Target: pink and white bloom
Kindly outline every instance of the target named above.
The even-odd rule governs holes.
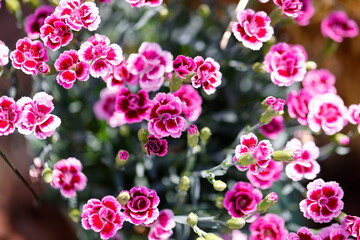
[[[273,0],[273,2],[281,8],[285,15],[292,17],[298,17],[299,13],[300,12],[301,12],[303,5],[303,0]]]
[[[269,213],[262,217],[260,217],[251,224],[249,228],[250,232],[250,239],[253,240],[283,240],[287,236],[288,232],[285,227],[285,222],[282,218],[275,214]]]
[[[148,156],[149,156],[152,154],[156,155],[161,157],[166,155],[168,151],[168,143],[166,139],[161,139],[157,138],[153,135],[149,135],[147,139],[147,141],[144,146]]]
[[[57,82],[63,87],[67,89],[72,88],[77,78],[80,81],[87,81],[89,77],[89,73],[90,65],[85,61],[79,62],[79,57],[77,51],[73,50],[68,51],[64,51],[57,59],[54,64],[55,69],[60,72],[56,78]]]
[[[342,130],[347,123],[348,114],[347,109],[343,101],[340,96],[330,93],[314,96],[310,101],[308,107],[309,111],[307,118],[309,127],[313,132],[318,132],[322,129],[326,135],[332,135]]]
[[[138,187],[134,187],[129,190],[131,191],[121,191],[124,192],[128,192],[130,196],[130,200],[126,204],[122,206],[123,211],[124,209],[125,220],[130,222],[135,225],[144,224],[150,224],[154,222],[158,218],[159,214],[158,206],[160,202],[160,200],[155,190],[149,189],[143,186]]]
[[[137,54],[131,54],[128,58],[127,62],[129,72],[135,75],[139,75],[139,83],[141,88],[148,92],[153,91],[159,90],[163,83],[165,74],[172,72],[173,68],[172,63],[173,57],[171,53],[163,50],[157,43],[143,42],[140,47]]]
[[[334,41],[338,42],[342,42],[344,38],[352,38],[357,36],[359,31],[358,28],[356,21],[349,19],[345,12],[341,11],[332,11],[327,17],[322,20],[321,25],[321,31],[324,37],[326,37],[330,38]]]
[[[232,31],[237,40],[241,41],[245,47],[249,48],[253,50],[259,50],[263,46],[263,42],[270,40],[274,33],[274,31],[270,24],[271,21],[269,16],[263,11],[255,12],[251,9],[246,9],[237,13],[237,22],[232,23]]]
[[[137,93],[132,93],[126,88],[122,88],[117,95],[116,99],[115,108],[116,111],[124,115],[124,118],[127,123],[133,123],[140,122],[144,119],[148,119],[149,111],[152,105],[151,101],[149,99],[148,94],[145,90],[141,90]]]
[[[94,31],[99,27],[100,19],[99,10],[94,2],[87,1],[82,3],[82,0],[61,0],[55,10],[54,14],[60,17],[65,19],[66,24],[73,30],[80,31],[83,26],[90,31]]]
[[[281,162],[271,160],[266,168],[265,168],[260,172],[258,174],[254,174],[250,171],[247,172],[246,175],[251,184],[256,187],[262,189],[267,189],[271,188],[274,182],[280,179],[283,168],[283,163]]]
[[[299,181],[304,178],[311,180],[315,178],[320,171],[320,166],[316,160],[319,157],[320,151],[313,141],[309,141],[302,144],[299,139],[294,138],[287,142],[284,150],[290,150],[296,152],[298,157],[293,161],[289,163],[286,167],[286,172],[285,170],[287,176],[294,181]]]
[[[141,7],[145,6],[154,7],[158,6],[162,4],[163,0],[126,0],[126,2],[127,2],[133,7]]]
[[[222,73],[220,71],[220,67],[219,63],[214,60],[215,59],[209,57],[204,60],[201,56],[196,56],[194,60],[196,64],[195,75],[191,78],[192,84],[195,88],[200,88],[198,87],[202,86],[204,90],[208,95],[212,94],[216,91],[216,87],[220,86],[222,77]]]
[[[360,104],[353,104],[349,106],[348,113],[348,119],[351,124],[358,125],[358,131],[360,134]]]
[[[49,114],[54,110],[53,97],[44,92],[39,92],[34,95],[33,99],[27,97],[23,97],[18,100],[17,103],[22,113],[21,119],[19,121],[16,126],[21,134],[30,135],[33,131],[37,138],[42,139],[52,136],[56,129],[60,126],[61,122],[60,118],[55,115]]]
[[[287,101],[287,105],[288,113],[291,118],[296,118],[298,122],[302,125],[308,125],[308,118],[307,118],[309,110],[308,108],[310,100],[311,100],[312,96],[306,89],[302,89],[298,92],[294,91],[290,92],[286,101]]]
[[[122,50],[120,46],[116,44],[110,44],[110,39],[104,35],[96,34],[90,37],[89,37],[87,41],[82,44],[78,52],[80,61],[85,61],[89,62],[90,66],[90,75],[96,78],[100,77],[104,77],[109,74],[113,71],[113,66],[120,64],[123,60]]]
[[[264,125],[262,125],[259,129],[260,133],[264,135],[267,138],[272,139],[276,139],[279,133],[283,131],[285,128],[284,124],[284,120],[283,116],[275,116],[268,124]]]
[[[249,166],[245,166],[235,165],[240,171],[244,171],[248,169],[253,174],[257,174],[265,169],[269,164],[271,160],[271,156],[274,151],[271,144],[268,140],[262,140],[259,143],[257,137],[252,133],[240,136],[240,144],[236,146],[235,151],[235,155],[232,160],[237,163],[240,157],[246,154],[250,154],[255,160],[255,163],[251,164]]]
[[[326,182],[321,179],[317,179],[307,185],[307,198],[301,201],[299,205],[301,210],[306,218],[311,219],[315,222],[322,223],[330,222],[333,218],[339,216],[344,206],[342,199],[344,194],[342,189],[337,182],[332,181],[330,182]]]
[[[256,189],[249,183],[240,181],[236,183],[232,189],[225,193],[225,197],[223,203],[224,207],[232,217],[239,218],[256,212],[258,203],[261,201],[263,196],[260,190]]]
[[[178,55],[173,62],[173,68],[178,77],[185,79],[187,75],[193,72],[195,72],[194,71],[196,67],[195,61],[190,57],[189,57],[182,55]]]
[[[100,98],[94,105],[93,110],[95,114],[96,117],[101,120],[106,120],[110,127],[117,127],[125,124],[126,123],[124,114],[116,111],[115,108],[116,103],[116,99],[118,92],[116,89],[112,89],[104,88],[100,93]]]
[[[191,85],[187,84],[183,84],[180,88],[180,89],[173,93],[174,96],[179,97],[182,102],[186,105],[183,109],[183,113],[186,118],[190,121],[196,121],[199,117],[202,111],[202,98],[198,92],[198,91],[194,89]]]
[[[346,240],[350,234],[340,225],[335,223],[330,226],[323,228],[318,234],[321,240]]]
[[[97,199],[91,199],[84,205],[82,211],[81,218],[82,227],[87,230],[91,229],[96,232],[100,232],[100,239],[108,239],[114,236],[118,230],[122,228],[124,220],[124,215],[121,211],[121,206],[114,196],[105,196],[101,201]]]
[[[71,157],[69,158],[60,160],[54,164],[52,175],[53,179],[50,185],[56,189],[60,189],[60,193],[66,198],[70,198],[76,196],[77,191],[81,191],[85,189],[87,182],[87,178],[82,171],[82,165],[80,161],[75,158]]]
[[[7,65],[9,61],[9,49],[2,40],[1,42],[0,40],[0,67]]]
[[[302,0],[303,5],[302,6],[301,10],[298,12],[298,16],[295,19],[300,26],[305,26],[309,24],[310,20],[314,14],[315,13],[315,9],[312,3],[313,0]]]
[[[184,103],[177,97],[170,93],[158,93],[153,100],[153,106],[150,111],[148,126],[149,132],[153,134],[155,137],[160,138],[170,136],[174,138],[178,138],[181,136],[182,132],[186,130],[186,122],[185,118],[181,116],[185,107],[185,103]]]
[[[65,46],[70,43],[70,42],[73,38],[73,35],[71,31],[70,32],[70,27],[66,24],[65,20],[57,15],[53,14],[46,18],[44,23],[42,27],[40,29],[40,35],[41,39],[47,47],[54,51],[58,50],[60,47]]]
[[[360,238],[360,218],[356,216],[347,215],[344,219],[342,225],[345,230],[352,236],[357,238],[357,240],[359,240]]]
[[[10,58],[12,61],[13,66],[17,69],[21,69],[25,73],[31,75],[37,75],[39,72],[38,65],[48,60],[48,54],[47,50],[41,42],[37,40],[33,41],[26,37],[18,40],[16,44],[16,49],[10,53]]]
[[[107,88],[116,89],[120,89],[124,87],[124,84],[132,85],[136,85],[138,82],[138,76],[130,73],[127,66],[127,62],[126,61],[122,61],[119,65],[113,66],[112,65],[113,69],[112,70],[109,74],[102,78],[106,84]]]
[[[281,42],[280,43],[273,45],[265,56],[264,64],[267,72],[270,73],[272,82],[279,86],[290,86],[294,82],[298,82],[302,81],[306,73],[306,68],[307,54],[304,48],[300,45],[293,45]]]
[[[1,96],[3,97],[0,97],[0,136],[8,135],[14,132],[15,130],[15,125],[17,124],[21,117],[21,110],[13,98],[5,96]]]
[[[306,227],[302,227],[296,232],[298,233],[289,233],[285,240],[322,240],[319,236],[315,235],[311,230]]]
[[[272,96],[268,96],[263,102],[263,104],[271,108],[271,110],[278,112],[280,112],[284,110],[284,107],[286,103],[286,101],[280,98],[276,98]]]
[[[49,5],[41,5],[36,9],[34,13],[27,16],[25,20],[25,24],[24,29],[30,39],[36,39],[40,37],[40,28],[43,26],[45,19],[53,13],[55,8],[53,6]]]
[[[151,228],[148,237],[149,240],[167,240],[171,237],[173,233],[172,229],[175,227],[176,223],[174,217],[174,213],[169,209],[165,209],[160,211],[159,215],[156,221],[150,225]]]
[[[302,82],[303,88],[307,90],[306,91],[312,95],[317,95],[321,94],[330,93],[336,94],[337,92],[335,85],[336,78],[335,77],[331,72],[326,69],[317,69],[319,70],[314,70],[308,71],[304,78]]]

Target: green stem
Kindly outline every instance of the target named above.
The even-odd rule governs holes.
[[[1,156],[4,160],[17,176],[24,184],[31,193],[39,205],[40,201],[39,198],[36,193],[33,189],[21,174],[17,169],[9,160],[5,154],[0,150],[0,154]]]

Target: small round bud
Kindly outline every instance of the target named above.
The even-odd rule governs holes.
[[[261,212],[262,211],[266,211],[271,207],[275,205],[275,204],[278,200],[278,196],[275,192],[271,192],[259,203],[257,207],[257,211]]]
[[[224,240],[222,238],[212,233],[207,233],[205,237],[205,240]]]
[[[275,151],[272,155],[272,159],[276,161],[293,161],[294,159],[294,152],[289,150],[277,150],[279,151]]]
[[[205,127],[201,129],[200,134],[200,138],[202,142],[206,142],[210,137],[212,135],[211,130],[207,127]]]
[[[342,146],[347,145],[350,143],[350,139],[347,135],[340,133],[336,133],[334,137],[334,138],[336,142],[337,143]]]
[[[169,87],[171,92],[175,92],[176,91],[181,87],[183,83],[183,79],[174,75],[172,79],[171,78]]]
[[[178,186],[179,190],[185,192],[189,190],[190,186],[190,181],[189,177],[185,176],[182,176],[180,179]]]
[[[129,136],[131,132],[129,127],[128,125],[124,125],[119,127],[119,131],[120,135],[125,137]]]
[[[81,217],[81,212],[77,209],[71,209],[68,214],[71,220],[76,223],[80,221]]]
[[[253,156],[249,153],[243,155],[238,158],[237,164],[241,166],[247,166],[251,164],[254,164],[255,162],[255,160]]]
[[[125,205],[130,199],[130,195],[128,191],[121,191],[117,197],[116,199],[121,205]]]
[[[226,223],[229,228],[233,230],[235,230],[243,228],[245,226],[246,222],[243,218],[236,218],[232,217],[234,218],[229,219]]]
[[[199,15],[204,18],[210,15],[211,14],[211,10],[209,6],[206,4],[202,4],[198,7],[198,11],[197,9]]]
[[[252,68],[254,72],[263,73],[265,73],[266,72],[265,67],[265,65],[263,63],[257,62],[253,64]]]
[[[215,206],[220,209],[223,209],[224,208],[223,203],[224,197],[217,197],[215,202]]]
[[[195,227],[193,226],[197,225],[198,221],[198,217],[195,213],[191,212],[187,217],[187,220],[186,220],[188,224],[192,227]]]
[[[147,129],[143,128],[141,128],[140,130],[139,128],[138,134],[138,138],[140,142],[147,142],[148,137],[149,133]]]
[[[224,182],[220,180],[216,180],[215,182],[214,180],[213,186],[216,191],[220,191],[220,192],[225,190],[227,186],[228,185]]]
[[[116,156],[115,161],[118,167],[119,166],[124,166],[126,164],[129,157],[129,153],[125,150],[119,150],[119,151]]]
[[[312,70],[318,69],[317,68],[317,63],[313,61],[307,61],[306,63],[306,67],[307,71]]]
[[[200,136],[198,129],[196,125],[192,124],[192,126],[191,124],[188,130],[187,137],[187,142],[190,147],[194,147],[198,144],[199,140],[199,134]]]
[[[44,168],[44,170],[42,172],[42,177],[44,181],[44,182],[49,183],[51,183],[53,179],[52,174],[52,170],[49,168]]]

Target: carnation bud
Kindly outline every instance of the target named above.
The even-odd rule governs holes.
[[[257,211],[266,211],[271,207],[275,205],[275,204],[278,200],[278,196],[275,192],[271,192],[259,203],[257,207]]]
[[[190,147],[194,147],[198,144],[199,140],[199,134],[200,136],[198,129],[196,125],[190,125],[189,130],[188,128],[187,138],[187,142]]]
[[[130,199],[130,195],[128,191],[121,191],[117,197],[116,199],[121,205],[125,205]]]
[[[290,150],[277,150],[279,151],[275,151],[272,155],[272,159],[276,161],[293,161],[294,159],[294,152]]]
[[[233,230],[235,230],[243,228],[245,226],[246,222],[243,218],[236,218],[232,217],[234,218],[229,219],[226,223],[229,228]]]
[[[144,128],[140,128],[142,129],[139,129],[138,134],[138,138],[140,142],[146,142],[149,134],[148,130]]]
[[[183,80],[184,79],[177,77],[175,74],[171,80],[170,79],[170,83],[169,87],[171,92],[175,92],[176,91],[182,86]]]
[[[195,227],[193,226],[197,225],[198,221],[198,217],[197,214],[196,214],[192,212],[187,216],[187,220],[186,220],[188,224],[192,227]]]
[[[71,220],[76,223],[80,221],[81,217],[81,212],[77,209],[73,209],[71,210],[70,210],[68,214]]]
[[[307,71],[311,70],[315,70],[317,67],[317,63],[313,61],[307,61],[306,64],[306,69]]]
[[[210,15],[211,14],[211,10],[209,6],[206,4],[201,4],[200,6],[199,4],[198,11],[197,9],[199,15],[204,18]]]
[[[190,179],[186,176],[182,176],[180,179],[178,186],[179,190],[185,192],[189,190],[190,186]]]
[[[44,182],[49,183],[51,183],[53,179],[52,176],[52,170],[49,168],[44,168],[44,170],[42,172],[42,177],[44,181]]]
[[[224,182],[220,180],[217,180],[213,182],[213,186],[216,191],[220,191],[220,192],[225,190],[227,186],[228,185]]]
[[[119,166],[124,166],[127,162],[129,155],[129,153],[125,150],[119,150],[119,151],[116,156],[115,161],[118,167]]]
[[[215,202],[215,206],[220,209],[223,209],[224,208],[223,203],[224,197],[220,196],[221,197],[217,197]]]
[[[263,73],[265,73],[266,72],[265,67],[265,65],[263,63],[257,62],[253,64],[252,68],[254,72]]]
[[[200,138],[203,143],[207,143],[206,142],[210,137],[212,135],[211,130],[207,127],[205,127],[201,129],[200,134]]]
[[[129,136],[131,132],[129,126],[125,125],[121,126],[120,125],[119,131],[120,135],[125,137]]]
[[[241,166],[247,166],[251,164],[255,163],[255,160],[253,156],[249,153],[243,155],[238,158],[237,164]]]
[[[261,114],[260,119],[259,118],[260,123],[266,124],[270,123],[273,118],[279,114],[275,111],[271,110],[267,110]]]
[[[336,133],[338,134],[335,134],[334,138],[336,142],[337,143],[342,146],[347,145],[350,143],[350,139],[347,135],[340,133]]]
[[[207,233],[205,236],[205,240],[224,240],[222,238],[212,233]]]

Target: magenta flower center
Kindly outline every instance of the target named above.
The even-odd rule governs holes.
[[[145,210],[149,208],[150,206],[150,200],[144,196],[139,196],[137,197],[133,200],[134,204],[133,203],[133,208],[137,210]]]
[[[171,118],[171,114],[167,113],[163,113],[165,114],[162,114],[161,119],[165,121],[169,120]]]
[[[134,94],[134,95],[129,96],[128,99],[128,108],[134,110],[138,109],[139,103],[139,98],[138,96]]]

